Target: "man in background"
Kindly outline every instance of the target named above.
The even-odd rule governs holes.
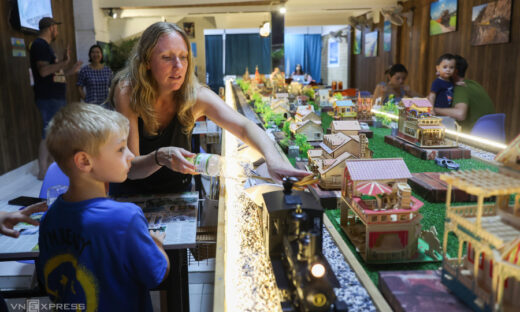
[[[45,130],[48,123],[59,109],[66,105],[66,76],[74,74],[80,69],[82,63],[78,62],[72,65],[70,63],[70,52],[67,47],[63,58],[60,62],[50,44],[55,41],[58,35],[58,26],[60,23],[49,17],[44,17],[39,22],[40,36],[34,40],[30,49],[30,58],[31,68],[34,78],[34,85],[35,101],[41,115],[43,123],[42,138],[39,147],[38,163],[39,167],[38,179],[42,180],[49,166],[52,161],[46,147],[44,142],[45,134]]]
[[[453,103],[451,108],[434,108],[435,114],[442,116],[448,116],[453,118],[459,122],[464,132],[470,132],[472,129],[476,121],[481,117],[488,114],[495,114],[495,109],[493,103],[486,91],[481,85],[474,81],[464,78],[468,65],[467,61],[461,55],[455,55],[455,72],[452,77],[455,86],[454,90]]]

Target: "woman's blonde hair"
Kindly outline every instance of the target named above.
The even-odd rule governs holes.
[[[116,74],[113,80],[109,98],[113,103],[113,93],[118,83],[128,82],[131,89],[130,98],[130,108],[143,120],[145,131],[150,134],[156,134],[159,126],[153,104],[157,99],[157,84],[150,71],[147,66],[150,62],[153,49],[162,35],[168,34],[176,32],[183,38],[188,50],[188,66],[184,81],[179,90],[173,92],[173,99],[175,104],[178,105],[177,116],[178,121],[182,124],[184,133],[188,134],[194,126],[194,117],[192,112],[192,108],[196,100],[198,83],[194,73],[194,67],[190,42],[184,30],[174,23],[158,22],[149,26],[143,33],[133,51],[125,68]]]

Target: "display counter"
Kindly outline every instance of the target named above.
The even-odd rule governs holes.
[[[254,187],[244,192],[244,183],[235,179],[222,177],[220,194],[215,275],[214,311],[281,311],[280,300],[271,265],[262,239],[261,218],[261,209],[254,203],[255,193],[246,195],[256,188]],[[323,251],[342,287],[335,291],[337,297],[347,303],[351,311],[392,311],[385,300],[355,258],[345,260],[343,255],[352,256],[345,244],[330,221],[324,216],[323,243]],[[248,111],[247,103],[241,91],[233,90],[232,82],[226,81],[226,103],[246,115],[257,116]],[[222,155],[226,157],[237,157],[239,141],[227,131],[222,132]],[[233,177],[236,166],[224,167],[224,176]],[[263,184],[262,188],[272,190],[280,189],[280,187]]]

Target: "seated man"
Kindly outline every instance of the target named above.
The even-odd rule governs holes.
[[[484,88],[475,81],[464,78],[468,66],[467,61],[462,57],[456,54],[455,59],[456,63],[455,65],[456,69],[453,75],[453,79],[455,86],[454,90],[453,103],[452,108],[434,108],[435,114],[442,116],[448,116],[453,118],[460,123],[464,132],[470,132],[477,120],[484,115],[495,113],[495,109],[492,101]],[[465,85],[459,85],[462,81]]]

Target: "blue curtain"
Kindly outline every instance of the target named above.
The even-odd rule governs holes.
[[[321,82],[321,56],[322,40],[320,34],[286,34],[284,40],[285,56],[286,76],[288,77],[295,70],[296,64],[301,64],[305,72],[311,75],[312,78],[317,82]]]
[[[262,37],[258,34],[231,34],[226,36],[225,53],[225,71],[227,75],[242,75],[247,67],[248,67],[250,73],[253,74],[257,65],[258,65],[260,74],[269,74],[271,71],[271,37]]]
[[[222,35],[205,35],[205,44],[206,66],[206,83],[214,92],[218,93],[218,88],[224,85],[223,80],[223,40]]]

